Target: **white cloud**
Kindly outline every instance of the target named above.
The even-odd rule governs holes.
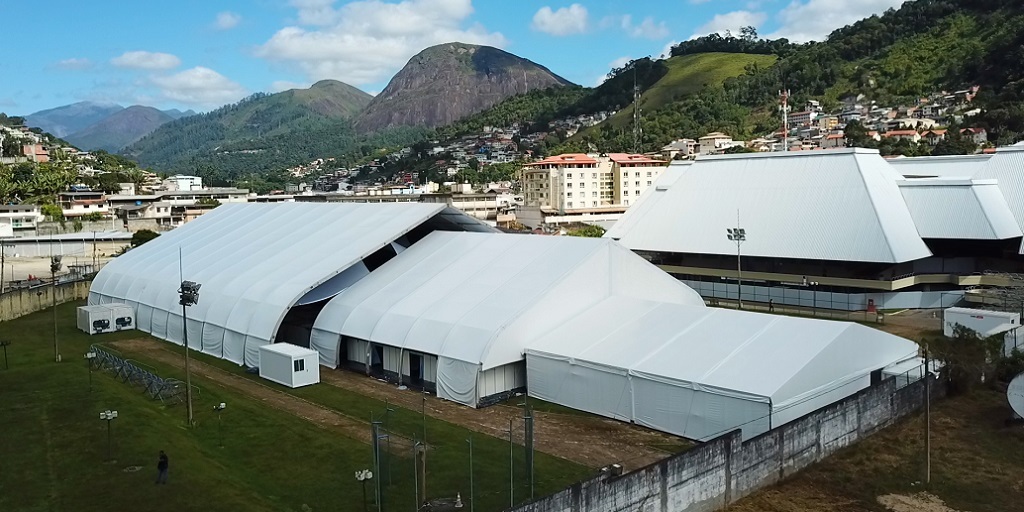
[[[624,56],[616,59],[609,63],[609,69],[615,69],[620,68],[624,66],[633,60],[633,58],[629,56]]]
[[[672,48],[680,42],[673,40],[666,43],[666,44],[659,55],[662,58],[667,58],[671,56],[671,52]]]
[[[741,28],[747,26],[752,26],[757,27],[767,19],[767,15],[762,12],[754,12],[742,10],[721,14],[717,14],[708,22],[696,29],[691,39],[715,33],[723,33],[728,30],[734,35],[738,36]]]
[[[67,70],[82,70],[91,68],[93,66],[93,62],[87,58],[71,58],[67,59],[61,60],[56,63],[56,67]]]
[[[129,51],[111,60],[112,65],[119,67],[135,69],[162,70],[171,69],[179,66],[181,62],[177,56],[171,54],[165,53],[141,51]]]
[[[217,29],[224,30],[228,30],[234,28],[240,23],[242,18],[239,14],[228,11],[217,13],[214,25]]]
[[[503,46],[507,43],[502,34],[488,31],[478,24],[466,24],[473,11],[471,0],[358,0],[336,8],[330,0],[293,0],[292,5],[298,9],[298,25],[318,27],[289,26],[281,29],[256,50],[256,55],[269,60],[294,65],[303,71],[311,81],[330,78],[357,85],[380,81],[399,69],[414,55],[426,47],[450,42]]]
[[[198,66],[175,74],[154,76],[150,78],[151,83],[159,89],[164,98],[187,105],[203,108],[215,107],[238,100],[245,96],[247,92],[242,86],[213,70],[205,67]]]
[[[285,80],[279,80],[271,83],[270,92],[276,93],[292,89],[305,89],[310,87],[310,84]]]
[[[661,39],[669,35],[670,32],[665,22],[656,23],[652,17],[646,17],[640,24],[634,25],[630,15],[623,15],[621,21],[621,27],[631,37],[638,38],[657,39]]]
[[[766,37],[773,38],[784,37],[794,41],[803,42],[814,40],[822,41],[834,30],[874,14],[879,14],[890,8],[898,8],[906,0],[793,0],[790,4],[779,12],[776,17],[779,21],[779,29]]]
[[[533,16],[532,29],[555,36],[563,36],[582,33],[588,29],[589,23],[589,14],[586,8],[580,4],[574,3],[568,7],[564,7],[554,10],[547,6],[540,8]]]

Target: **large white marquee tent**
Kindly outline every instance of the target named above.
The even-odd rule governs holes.
[[[138,329],[177,344],[182,344],[182,319],[177,290],[182,279],[201,283],[200,302],[188,310],[188,337],[190,347],[240,364],[259,365],[259,346],[277,341],[280,326],[291,307],[326,300],[368,274],[375,266],[398,253],[421,236],[435,229],[493,231],[488,227],[443,204],[335,204],[285,203],[277,204],[226,204],[111,261],[98,273],[90,288],[89,305],[122,302],[135,307]]]
[[[531,343],[526,349],[529,394],[551,402],[702,441],[741,427],[747,439],[869,387],[873,371],[878,379],[885,367],[917,357],[916,343],[854,323],[777,316],[726,309],[696,307],[611,296],[552,330],[548,335]]]
[[[607,297],[632,297],[703,308],[705,304],[698,294],[622,246],[607,239],[435,232],[331,300],[321,311],[313,327],[311,347],[320,352],[322,363],[328,366],[374,367],[390,376],[423,381],[427,386],[434,385],[439,396],[474,407],[480,400],[526,386],[523,350],[532,342]]]

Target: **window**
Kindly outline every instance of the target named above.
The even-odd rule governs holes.
[[[639,178],[640,176],[640,172],[636,172],[635,175],[635,177]]]
[[[649,170],[646,174],[647,177],[651,177],[652,175],[652,174]]]
[[[628,206],[629,205],[629,201],[627,200],[625,200],[624,203],[625,206]]]
[[[598,188],[598,183],[596,182],[592,182],[592,187],[594,188]]]
[[[570,189],[572,188],[572,184],[571,182],[566,184],[566,188]]]
[[[572,203],[571,201],[567,203],[567,207],[570,208],[574,207],[573,206],[573,201]]]
[[[623,181],[622,184],[623,188],[628,187],[628,181]]]
[[[566,176],[566,178],[571,179],[572,177],[572,173],[567,173]]]
[[[597,177],[597,173],[592,173],[592,179],[596,179]]]
[[[631,193],[630,192],[629,190],[625,190],[623,194],[627,196]]]
[[[585,188],[585,183],[581,182],[580,184],[580,188]]]
[[[573,193],[572,192],[568,192],[567,194],[567,198],[571,198],[573,197]]]
[[[593,191],[592,193],[592,197],[597,197],[598,195],[597,191]]]
[[[592,204],[593,207],[597,207],[598,206],[598,202],[597,201],[593,201]]]
[[[305,360],[300,359],[298,360],[293,361],[294,372],[300,372],[305,370],[304,361]]]
[[[640,187],[640,183],[638,180],[636,183],[635,181],[635,186],[638,187]]]
[[[646,185],[649,186],[653,185],[652,184],[652,181],[647,181]]]

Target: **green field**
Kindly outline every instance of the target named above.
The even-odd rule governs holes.
[[[87,367],[82,357],[91,343],[143,337],[136,331],[90,337],[74,327],[75,303],[58,306],[59,336],[64,363],[53,362],[51,310],[0,324],[0,338],[14,341],[9,348],[10,370],[0,370],[0,430],[0,511],[175,510],[285,510],[361,510],[362,494],[353,472],[373,465],[370,446],[271,408],[245,396],[194,377],[193,381],[201,390],[195,406],[196,427],[186,428],[183,405],[163,405],[110,375],[94,372],[91,392]],[[429,497],[469,495],[468,430],[427,417]],[[508,441],[474,433],[476,510],[486,511],[506,508],[509,500]],[[295,390],[279,388],[354,418],[382,417],[385,403],[323,385]],[[383,510],[414,510],[412,457],[395,456],[378,477],[390,475],[391,484],[384,487]],[[538,452],[536,456],[536,494],[543,495],[585,477],[591,470]],[[419,437],[423,425],[420,413],[392,406],[390,430],[409,438]],[[170,485],[154,486],[156,456],[159,449],[166,450],[171,460]],[[517,503],[528,497],[528,484],[523,467],[523,449],[515,449]],[[98,412],[115,408],[120,414],[113,424],[113,462],[107,462],[107,429]],[[184,378],[177,370],[142,359],[162,376]],[[213,404],[228,402],[223,418],[222,447]],[[232,364],[203,356],[204,361],[238,372]]]
[[[643,93],[640,102],[641,108],[649,112],[659,109],[670,103],[684,98],[699,91],[705,87],[721,85],[726,79],[743,74],[746,66],[753,63],[764,68],[770,66],[778,59],[773,55],[761,55],[734,53],[705,53],[673,57],[665,61],[669,69],[667,74]],[[622,127],[632,121],[632,104],[621,110],[600,126]]]

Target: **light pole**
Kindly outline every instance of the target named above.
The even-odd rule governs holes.
[[[56,273],[61,270],[61,256],[57,255],[55,256],[51,256],[51,265],[50,265],[52,284],[51,294],[52,298],[53,316],[53,337],[55,357],[55,362],[61,362],[61,357],[59,351],[57,331],[57,309],[56,294],[57,288]]]
[[[744,228],[739,227],[739,210],[737,210],[737,227],[733,228],[727,228],[727,239],[736,243],[737,251],[737,287],[738,309],[742,309],[743,305],[742,300],[741,288],[742,284],[741,250],[741,245],[746,239],[746,234]]]
[[[190,426],[193,424],[193,417],[192,394],[190,379],[190,366],[189,347],[187,331],[187,308],[198,303],[201,284],[190,281],[183,280],[178,291],[180,296],[179,304],[182,306],[182,316],[183,342],[185,349],[186,394],[187,410],[187,421]]]
[[[217,413],[218,423],[218,437],[219,443],[221,448],[223,448],[222,425],[221,416],[222,411],[226,408],[226,403],[222,402],[212,408]]]
[[[111,448],[112,444],[111,437],[111,422],[118,417],[118,412],[115,410],[105,410],[107,411],[100,412],[99,415],[100,420],[106,421],[107,425],[108,443],[107,460],[112,460],[112,452]]]
[[[509,463],[510,465],[510,486],[509,490],[510,494],[510,509],[514,507],[514,458],[513,427],[513,421],[510,417],[509,422],[509,429],[510,457]]]
[[[367,481],[372,480],[373,476],[373,472],[367,469],[355,471],[355,476],[356,480],[362,484],[363,500],[363,506],[364,512],[368,512],[367,498],[366,493],[366,485]]]
[[[9,369],[8,362],[7,351],[7,347],[13,342],[6,340],[2,340],[4,341],[0,341],[0,347],[2,347],[4,355],[5,370]]]
[[[470,504],[470,508],[471,512],[475,512],[474,476],[473,465],[473,440],[472,436],[467,439],[469,446],[469,466]]]
[[[89,374],[89,391],[92,392],[92,368],[94,359],[97,357],[97,353],[93,350],[89,350],[84,356],[85,360],[86,358]]]
[[[816,317],[817,315],[817,288],[820,282],[812,281],[808,281],[805,275],[803,278],[803,285],[806,287],[811,287],[812,291],[812,315]]]

